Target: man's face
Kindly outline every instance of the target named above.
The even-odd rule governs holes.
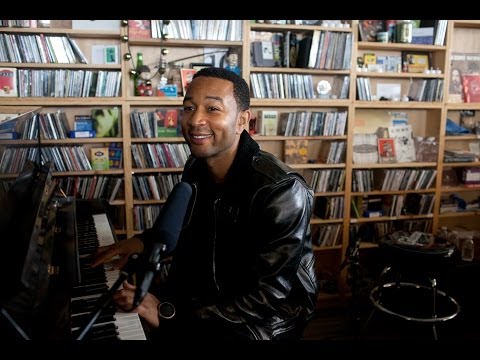
[[[239,112],[233,94],[233,84],[227,80],[208,77],[197,77],[190,84],[184,99],[184,112],[181,124],[183,135],[190,147],[191,152],[195,157],[228,162],[233,161],[238,144],[239,138],[245,124],[249,119],[249,111]]]

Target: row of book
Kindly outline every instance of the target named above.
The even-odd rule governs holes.
[[[405,169],[377,169],[373,170],[369,169],[355,169],[352,173],[352,190],[355,192],[366,192],[379,190],[384,191],[422,190],[430,189],[433,184],[437,173],[436,169],[425,169],[407,168]]]
[[[43,69],[18,69],[18,97],[118,97],[120,93],[122,75],[120,71],[86,70],[80,70],[58,69],[53,70]]]
[[[41,160],[44,164],[50,160],[53,164],[53,171],[58,171],[62,172],[71,171],[85,171],[92,170],[90,162],[82,146],[46,146],[41,148],[40,153]],[[18,173],[22,170],[26,160],[36,161],[39,155],[37,147],[17,147],[7,146],[0,161],[0,173]]]
[[[338,32],[314,30],[313,35],[308,35],[301,40],[298,48],[297,63],[297,67],[305,67],[326,70],[349,70],[351,65],[353,34],[349,32]]]
[[[168,137],[176,137],[181,135],[181,117],[183,113],[183,109],[179,108],[161,108],[154,111],[134,111],[130,113],[131,134],[135,138],[145,138]]]
[[[148,228],[152,227],[160,212],[162,205],[148,205],[144,206],[133,206],[133,213],[134,231],[142,231]]]
[[[319,169],[321,170],[306,169],[303,174],[304,177],[307,183],[316,193],[331,192],[338,192],[344,190],[345,178],[345,169]]]
[[[37,20],[28,20],[22,19],[24,20],[13,20],[1,19],[0,22],[0,27],[17,27],[24,28],[37,27]]]
[[[242,41],[242,20],[223,20],[219,19],[209,20],[201,20],[169,20],[168,24],[163,20],[150,20],[151,32],[151,38],[162,38],[162,31],[169,35],[165,36],[172,39],[193,40],[207,40],[230,41]],[[129,20],[129,33],[131,30],[130,21],[140,21],[138,20]]]
[[[71,129],[66,113],[60,110],[50,113],[38,112],[40,108],[33,111],[30,111],[0,122],[0,139],[37,139],[39,130],[41,139],[62,139],[84,137],[117,137],[119,134],[119,111],[118,107],[102,109],[92,109],[90,115],[75,115],[74,130]]]
[[[29,35],[5,33],[0,33],[0,62],[23,63],[46,63],[75,64],[80,63],[87,64],[88,62],[85,56],[75,41],[75,40],[66,35],[62,36],[54,35],[35,34]]]
[[[444,152],[444,162],[473,162],[477,161],[477,155],[474,153],[466,150],[462,150],[446,149]]]
[[[280,129],[279,134],[286,136],[325,136],[344,135],[345,133],[347,121],[347,111],[335,112],[336,111],[321,112],[297,111],[295,112],[281,113],[280,118]]]
[[[428,215],[432,214],[435,198],[435,194],[427,194],[410,193],[406,194],[392,195],[390,194],[377,196],[356,196],[352,197],[351,206],[351,216],[355,218],[390,217],[406,215]]]
[[[40,113],[35,115],[24,123],[23,132],[21,128],[20,130],[22,134],[21,139],[37,139],[38,126],[40,126],[40,136],[44,139],[65,139],[69,137],[69,130],[68,120],[65,112],[61,111],[51,113]]]
[[[414,79],[410,84],[408,91],[408,95],[409,99],[413,101],[434,102],[438,102],[442,101],[443,97],[444,87],[444,79]]]
[[[418,231],[427,233],[431,233],[433,223],[431,219],[401,219],[403,220],[370,222],[367,223],[355,224],[350,225],[350,232],[351,236],[359,237],[361,240],[371,242],[381,238],[396,231],[406,231],[410,232]]]
[[[158,200],[165,200],[171,192],[174,186],[181,181],[182,174],[178,173],[159,173],[154,175],[136,175],[132,177],[134,194],[134,198],[140,200],[149,200],[153,199]]]
[[[176,144],[172,143],[158,143],[154,144],[132,144],[131,147],[133,158],[133,162],[136,168],[180,168],[184,166],[190,154],[190,150],[187,144],[183,143]]]
[[[321,196],[315,198],[315,202],[314,206],[313,213],[317,218],[326,219],[339,219],[343,218],[344,210],[344,198],[340,196],[336,196],[328,197]]]
[[[293,99],[313,99],[316,97],[314,93],[312,75],[305,74],[257,73],[250,74],[251,86],[254,98]]]
[[[410,83],[407,94],[410,101],[433,102],[441,102],[443,98],[444,84],[444,79],[415,79]],[[375,96],[372,92],[372,88],[370,78],[359,76],[361,77],[357,77],[357,99],[361,101],[369,101],[378,100],[378,96]],[[392,98],[387,100],[393,100]],[[399,93],[398,100],[400,97]]]
[[[90,148],[90,160],[88,159],[83,146],[45,146],[40,148],[40,160],[44,163],[51,161],[53,164],[53,171],[65,172],[72,171],[107,170],[117,168],[121,168],[123,150],[118,143],[110,143],[108,147],[99,147]],[[0,161],[0,172],[5,173],[18,173],[22,170],[26,160],[37,161],[39,156],[38,147],[16,147],[8,146],[5,150]]]
[[[330,95],[329,95],[331,99],[348,99],[349,95],[350,77],[351,76],[346,75],[344,76],[334,76]]]
[[[356,80],[357,84],[357,99],[361,101],[372,101],[372,93],[370,79],[368,78],[358,76]]]
[[[408,193],[410,194],[392,195],[391,197],[391,201],[385,201],[386,207],[385,205],[386,210],[385,215],[388,216],[398,216],[407,214],[420,215],[426,215],[432,213],[435,199],[435,194],[418,194]]]
[[[339,164],[345,162],[345,156],[347,145],[346,141],[321,141],[320,148],[318,158],[318,162],[325,164]]]
[[[448,21],[449,20],[437,20],[434,27],[435,28],[434,45],[438,45],[441,46],[445,44],[446,32]]]
[[[315,245],[321,247],[325,247],[332,246],[341,245],[342,241],[342,234],[343,224],[324,224],[316,226],[312,233],[312,240]]]
[[[289,31],[282,32],[250,31],[250,60],[251,66],[260,67],[308,68],[331,70],[346,70],[350,69],[353,33],[347,32],[327,31],[321,30],[314,30],[312,34],[302,34]]]
[[[347,146],[345,141],[321,141],[318,153],[313,158],[309,158],[309,142],[305,139],[287,139],[284,143],[284,155],[283,160],[288,164],[304,164],[311,163],[334,164],[339,164],[345,161],[346,146]]]
[[[382,169],[380,180],[381,186],[380,190],[383,191],[410,190],[419,190],[430,189],[436,177],[437,171],[436,169]]]
[[[58,187],[63,191],[65,195],[83,199],[105,199],[111,203],[112,202],[119,197],[123,196],[124,192],[121,186],[124,181],[124,177],[118,177],[99,175],[101,176],[93,175],[95,176],[84,177],[86,176],[65,177],[57,178]]]

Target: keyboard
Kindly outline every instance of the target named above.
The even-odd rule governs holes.
[[[119,270],[113,270],[106,264],[92,269],[90,265],[92,256],[99,247],[115,244],[116,238],[106,212],[94,214],[88,213],[77,213],[77,230],[80,276],[80,283],[72,288],[71,307],[72,336],[76,340],[96,308],[97,300],[115,283],[119,276]],[[98,317],[92,327],[85,336],[83,340],[147,340],[146,332],[138,313],[119,311],[113,304],[108,308],[103,310]]]

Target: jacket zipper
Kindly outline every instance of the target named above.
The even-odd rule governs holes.
[[[217,198],[214,202],[213,206],[214,210],[214,224],[213,245],[213,250],[212,248],[213,254],[212,258],[213,276],[214,282],[218,292],[219,291],[220,291],[216,276],[216,244],[217,214],[217,204],[220,199],[221,198]]]

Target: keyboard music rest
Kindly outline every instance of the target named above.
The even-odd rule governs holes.
[[[108,290],[118,278],[119,272],[110,269],[108,265],[94,269],[90,268],[92,256],[98,247],[112,244],[117,241],[113,228],[105,211],[99,202],[87,204],[83,201],[77,201],[78,205],[77,218],[78,241],[81,279],[80,285],[73,288],[72,299],[72,334],[75,339],[85,325],[95,307],[96,302],[100,296]],[[146,333],[139,316],[135,313],[127,313],[116,311],[113,307],[103,310],[101,314],[87,334],[85,339],[90,340],[118,339],[123,340],[146,340]]]

